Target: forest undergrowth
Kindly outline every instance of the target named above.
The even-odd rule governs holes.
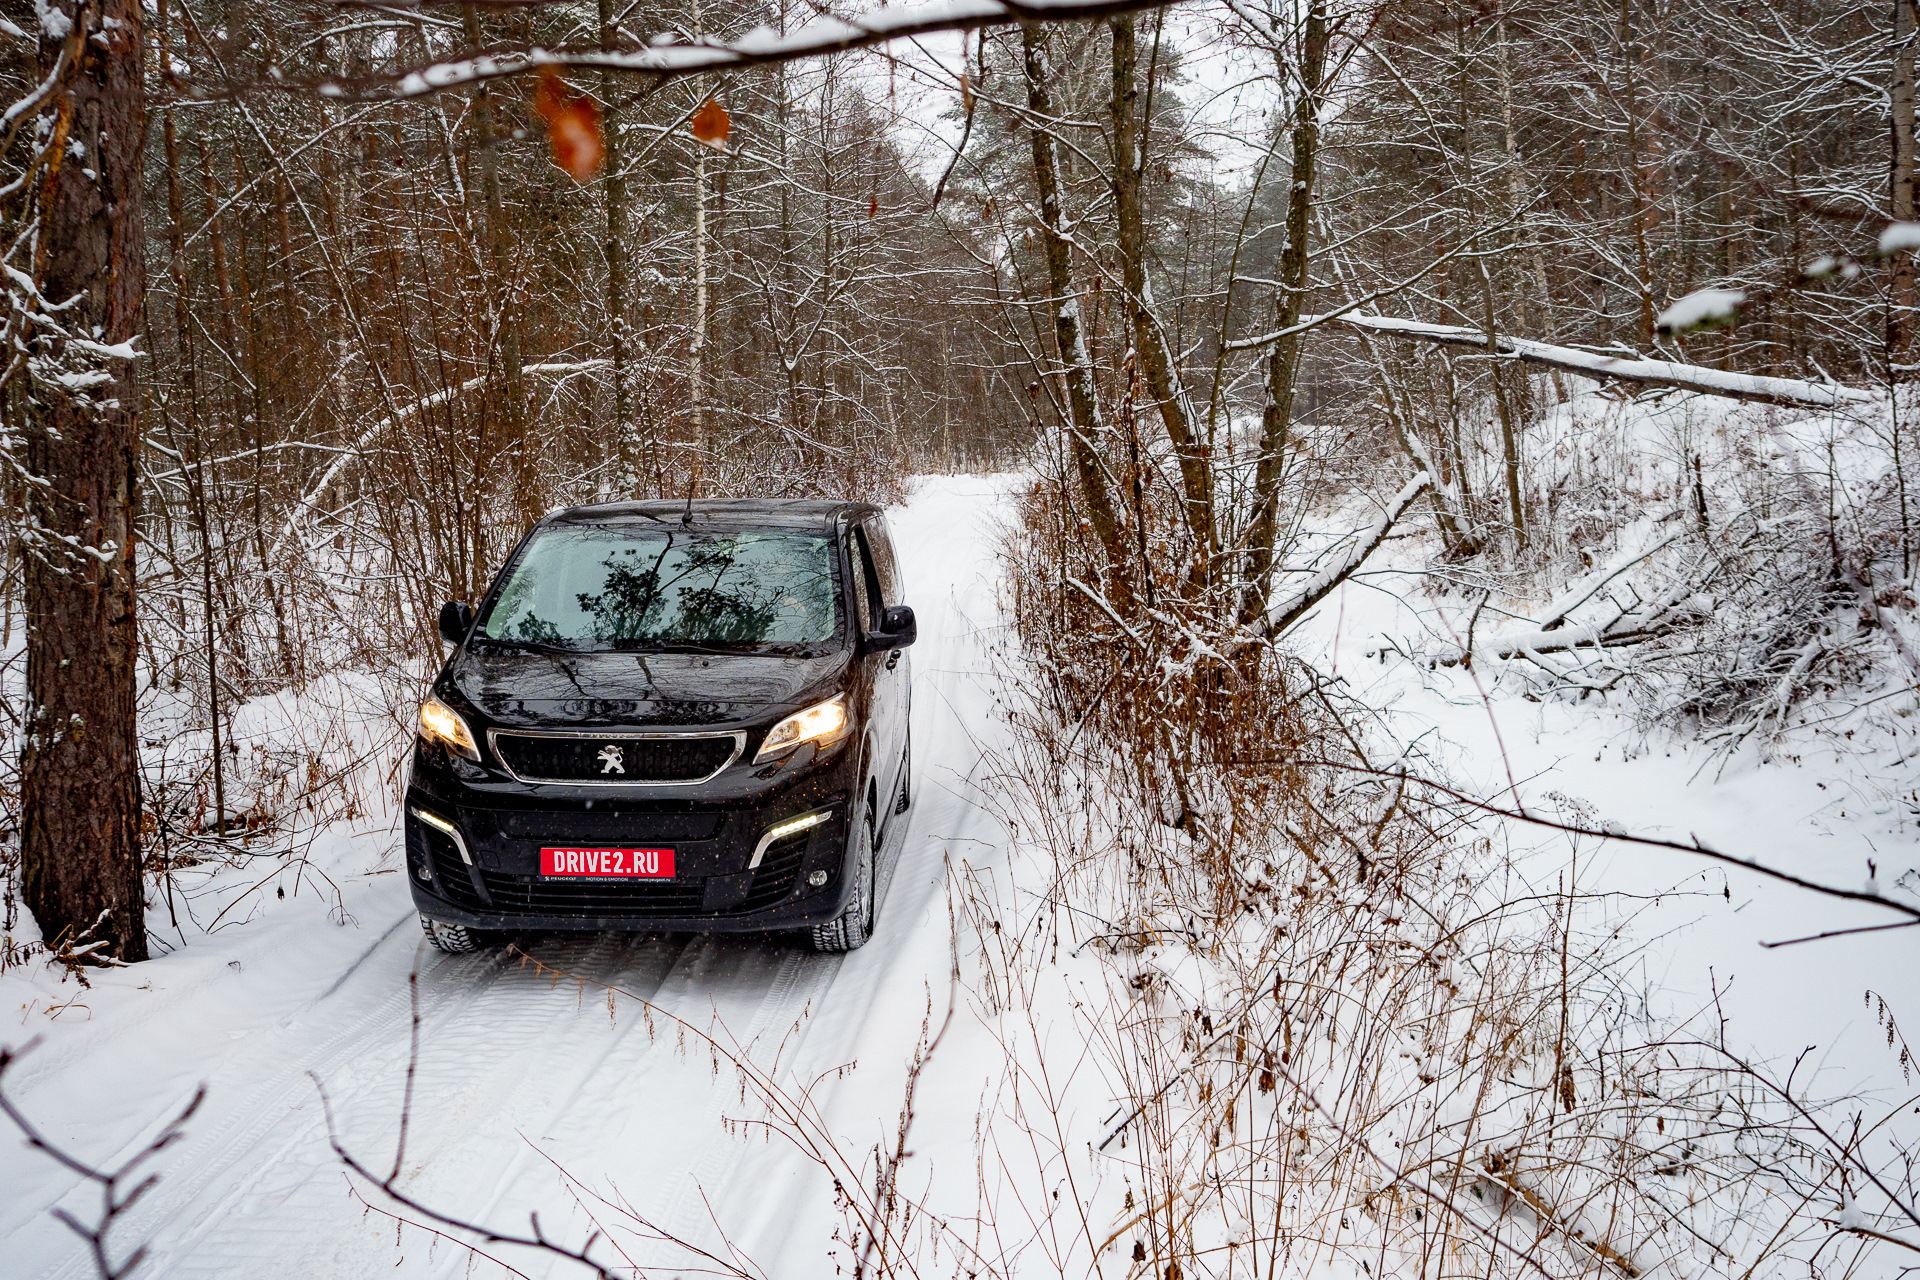
[[[1572,796],[1545,818],[1572,830],[1572,858],[1542,855],[1538,831],[1490,821],[1425,742],[1398,740],[1388,719],[1276,643],[1224,652],[1164,608],[1120,621],[1074,585],[1056,487],[1040,478],[1028,491],[1004,553],[1009,602],[1026,658],[1007,679],[1015,743],[998,776],[1017,851],[1004,876],[970,875],[962,900],[982,943],[971,995],[1017,1061],[1063,1060],[1015,1069],[984,1141],[1001,1154],[1042,1148],[1055,1175],[1081,1167],[1072,1245],[1044,1268],[1159,1277],[1254,1275],[1718,1275],[1875,1273],[1910,1250],[1894,1233],[1916,1224],[1912,1155],[1882,1126],[1902,1105],[1815,1097],[1803,1064],[1749,1061],[1714,1006],[1662,1017],[1630,960],[1639,901],[1581,887],[1579,859],[1610,831]],[[1112,1106],[1083,1150],[1059,1123],[1067,1094],[1090,1064]],[[1905,1048],[1883,1007],[1890,1055]]]

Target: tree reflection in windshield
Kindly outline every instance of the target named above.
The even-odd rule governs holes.
[[[830,538],[782,533],[707,534],[565,526],[542,532],[523,553],[481,626],[482,635],[499,640],[556,644],[588,643],[613,647],[804,645],[831,641],[837,626]]]

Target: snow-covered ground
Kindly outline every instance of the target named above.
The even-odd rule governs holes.
[[[1420,740],[1463,790],[1498,805],[1586,826],[1708,846],[1842,889],[1865,889],[1876,868],[1881,893],[1917,862],[1920,814],[1912,793],[1920,780],[1920,690],[1894,682],[1867,717],[1816,699],[1765,760],[1751,748],[1728,756],[1639,724],[1628,707],[1532,696],[1531,686],[1484,659],[1474,671],[1402,658],[1464,634],[1476,597],[1432,598],[1412,564],[1431,550],[1424,538],[1388,550],[1326,600],[1290,637],[1301,654],[1344,680],[1360,702],[1384,710],[1399,741]],[[1693,1031],[1708,1036],[1725,1014],[1730,1046],[1782,1064],[1813,1048],[1798,1081],[1814,1096],[1843,1097],[1873,1090],[1896,1102],[1905,1076],[1865,993],[1881,996],[1909,1037],[1920,1031],[1920,930],[1900,929],[1767,948],[1760,944],[1899,921],[1884,910],[1827,898],[1706,858],[1609,841],[1579,840],[1513,823],[1503,837],[1535,852],[1524,864],[1548,890],[1571,864],[1582,892],[1613,894],[1604,924],[1620,923],[1658,1017],[1686,1019],[1718,1005]]]
[[[983,796],[1005,722],[994,712],[1004,654],[994,559],[1010,478],[929,478],[892,514],[922,642],[914,651],[915,802],[871,945],[849,957],[804,954],[758,938],[606,936],[532,948],[547,971],[501,956],[443,958],[423,944],[398,873],[390,808],[336,824],[308,854],[340,888],[338,902],[308,890],[267,899],[212,932],[188,930],[166,958],[124,971],[98,973],[85,992],[41,969],[0,973],[11,1025],[0,1044],[42,1041],[8,1079],[12,1098],[77,1155],[109,1164],[136,1150],[204,1082],[208,1100],[153,1170],[162,1176],[114,1236],[117,1251],[150,1241],[150,1275],[300,1277],[501,1275],[462,1249],[368,1211],[330,1149],[316,1081],[325,1087],[343,1142],[383,1173],[393,1160],[409,1057],[409,973],[419,972],[420,1051],[400,1190],[434,1210],[524,1232],[531,1209],[549,1236],[577,1245],[588,1228],[582,1198],[614,1233],[600,1254],[613,1261],[693,1264],[662,1233],[709,1250],[751,1275],[822,1280],[851,1270],[850,1231],[831,1176],[782,1134],[739,1122],[764,1116],[731,1066],[673,1025],[673,1018],[742,1048],[791,1098],[806,1098],[847,1166],[870,1177],[874,1150],[893,1151],[916,1047],[938,1032],[956,999],[960,1013],[921,1077],[900,1185],[966,1238],[1024,1271],[1048,1274],[1082,1218],[1051,1216],[1062,1192],[1104,1237],[1122,1180],[1071,1182],[1116,1097],[1096,1053],[1063,1014],[1058,1024],[1006,1031],[956,988],[949,884],[1004,857],[1005,833]],[[1875,858],[1885,883],[1913,861],[1914,815],[1898,801],[1916,772],[1895,739],[1808,735],[1795,750],[1720,766],[1696,748],[1651,738],[1615,709],[1532,699],[1484,663],[1477,672],[1404,660],[1461,602],[1435,600],[1412,570],[1420,545],[1399,543],[1301,626],[1300,649],[1365,701],[1388,710],[1393,730],[1490,798],[1518,791],[1528,806],[1565,816],[1574,798],[1596,819],[1646,834],[1691,838],[1845,886],[1863,883]],[[1679,854],[1589,842],[1577,850],[1580,886],[1612,899],[1660,1014],[1687,1017],[1719,996],[1731,1043],[1777,1060],[1813,1044],[1822,1067],[1814,1093],[1834,1096],[1901,1084],[1863,992],[1878,992],[1908,1027],[1920,1029],[1919,942],[1910,930],[1764,949],[1757,944],[1885,921],[1840,904]],[[0,1273],[79,1278],[90,1273],[74,1237],[49,1215],[59,1205],[88,1218],[95,1197],[42,1155],[0,1135]],[[1550,886],[1569,864],[1566,838],[1523,826],[1507,835]],[[1040,1096],[1062,1100],[1026,1127],[981,1143],[982,1121]],[[528,1275],[571,1275],[578,1269],[510,1246],[484,1246]]]
[[[331,1150],[316,1080],[325,1087],[345,1146],[382,1174],[391,1164],[407,1078],[410,1033],[409,972],[419,971],[420,1051],[400,1190],[435,1210],[523,1233],[535,1208],[548,1235],[579,1245],[587,1232],[566,1184],[628,1204],[664,1233],[748,1258],[781,1277],[834,1275],[832,1183],[782,1139],[729,1123],[753,1115],[735,1072],[673,1026],[673,1017],[734,1043],[796,1095],[806,1091],[855,1159],[895,1128],[908,1065],[929,1009],[945,1014],[951,966],[944,858],[950,849],[991,844],[996,829],[975,806],[973,771],[992,721],[981,639],[996,618],[990,521],[1005,484],[966,478],[930,481],[893,520],[923,638],[913,653],[917,804],[889,838],[901,847],[872,943],[846,958],[813,955],[760,938],[616,935],[535,943],[534,957],[583,980],[560,979],[502,955],[444,957],[425,947],[397,863],[390,809],[335,827],[308,855],[341,888],[338,906],[312,891],[264,901],[249,920],[186,936],[174,953],[132,969],[97,973],[87,991],[18,969],[0,977],[9,1018],[0,1045],[42,1041],[8,1077],[10,1097],[56,1141],[103,1165],[132,1154],[204,1083],[208,1093],[184,1140],[154,1161],[160,1181],[114,1230],[116,1256],[149,1242],[151,1276],[451,1276],[468,1274],[469,1254],[364,1208]],[[0,1137],[0,1266],[7,1277],[81,1277],[92,1273],[79,1241],[49,1215],[58,1206],[91,1221],[97,1195],[10,1133]],[[487,1247],[528,1275],[574,1274],[578,1269],[519,1249]],[[685,1257],[657,1242],[634,1260]],[[596,1216],[614,1228],[634,1222],[603,1205]]]

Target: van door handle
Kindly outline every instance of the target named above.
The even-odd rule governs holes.
[[[885,665],[887,670],[892,670],[896,668],[900,659],[902,651],[898,649],[891,651],[889,659]]]

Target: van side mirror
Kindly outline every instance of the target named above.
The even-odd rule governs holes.
[[[887,650],[900,649],[914,644],[917,639],[917,624],[913,609],[906,605],[888,606],[883,610],[881,628],[867,637],[867,647],[871,650]]]
[[[465,639],[474,622],[474,611],[470,605],[462,601],[451,601],[442,605],[438,619],[438,628],[441,639],[451,644],[458,645]]]

